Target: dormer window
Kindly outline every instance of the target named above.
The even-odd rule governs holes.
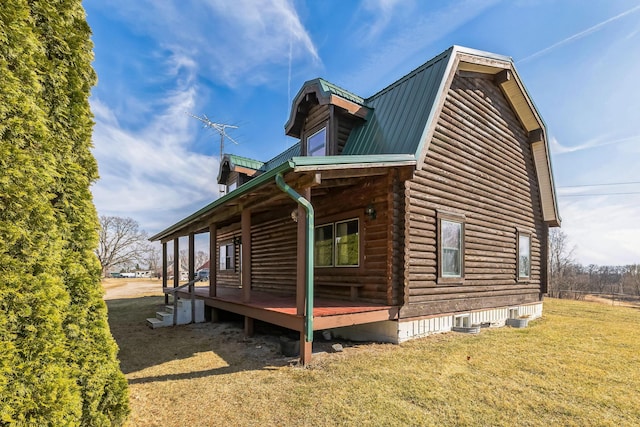
[[[326,127],[324,127],[307,138],[307,156],[326,156]]]

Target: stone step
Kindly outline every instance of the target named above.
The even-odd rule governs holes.
[[[167,326],[164,322],[156,318],[147,318],[146,320],[147,324],[150,328],[154,329]]]

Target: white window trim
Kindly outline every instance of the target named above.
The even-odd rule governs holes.
[[[232,241],[225,243],[220,243],[219,248],[219,271],[234,271],[235,267],[234,265],[235,251],[235,246]],[[227,250],[228,246],[231,248],[231,253],[228,257]],[[230,261],[229,266],[226,265],[226,258],[229,257]],[[224,269],[223,266],[223,261],[224,263]],[[224,256],[222,255],[224,251]]]
[[[327,147],[328,143],[327,138],[327,128],[328,127],[324,126],[322,128],[310,135],[305,138],[306,146],[306,152],[307,156],[313,156],[310,152],[310,150],[309,141],[315,136],[324,131],[325,134],[324,139],[324,151],[321,155],[317,154],[315,155],[316,157],[325,156],[327,155]]]
[[[522,231],[518,230],[517,235],[517,254],[516,252],[517,260],[517,267],[516,276],[518,281],[527,281],[531,279],[532,257],[532,234],[526,231]],[[523,236],[528,238],[528,243],[529,248],[528,253],[528,276],[520,276],[521,264],[521,257],[520,250],[521,248],[520,241]]]

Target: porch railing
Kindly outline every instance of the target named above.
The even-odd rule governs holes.
[[[187,283],[178,287],[172,288],[164,287],[162,291],[166,294],[171,294],[173,297],[173,326],[177,325],[177,318],[178,314],[177,307],[178,298],[177,296],[177,292],[187,287],[189,288],[188,291],[190,296],[191,304],[191,322],[193,323],[195,320],[195,284],[200,278],[195,278]]]

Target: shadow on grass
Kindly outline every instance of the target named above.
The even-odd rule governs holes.
[[[260,328],[256,326],[256,336],[249,338],[244,337],[241,319],[216,323],[204,323],[152,329],[146,325],[146,318],[155,316],[155,312],[164,309],[164,296],[146,296],[137,298],[108,300],[109,320],[111,331],[120,349],[119,356],[122,371],[126,374],[131,374],[167,363],[172,363],[166,369],[176,372],[162,373],[141,378],[129,378],[130,384],[201,378],[216,375],[222,375],[242,371],[274,368],[290,365],[295,359],[283,357],[280,353],[279,336],[272,333],[261,334]],[[191,366],[194,362],[193,358],[205,353],[212,364],[224,362],[225,366],[202,370],[202,361],[198,362],[198,366]]]

